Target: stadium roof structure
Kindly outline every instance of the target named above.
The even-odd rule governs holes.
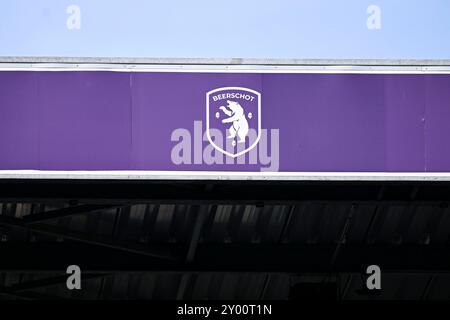
[[[443,181],[326,181],[177,181],[29,180],[0,180],[0,234],[2,253],[0,264],[0,296],[4,298],[31,299],[61,298],[100,299],[293,299],[300,298],[365,299],[442,299],[450,297],[450,258],[448,254],[450,242],[450,183]],[[366,266],[374,264],[379,265],[383,275],[383,290],[377,295],[363,290]],[[83,290],[70,292],[65,287],[67,266],[76,263],[83,271]]]
[[[450,299],[450,175],[446,173],[300,173],[296,175],[263,173],[247,176],[243,173],[208,173],[194,175],[180,172],[147,176],[141,172],[102,173],[90,172],[78,173],[33,171],[11,172],[1,171],[0,179],[0,299],[46,299],[50,298],[101,299],[290,299],[305,298],[362,299]],[[449,73],[450,61],[376,60],[328,60],[170,59],[0,57],[0,70],[152,70],[233,71],[284,72],[314,72],[385,73]],[[379,265],[382,271],[383,291],[374,294],[363,289],[366,267],[373,264]],[[68,291],[66,287],[66,267],[74,263],[82,267],[84,291]]]

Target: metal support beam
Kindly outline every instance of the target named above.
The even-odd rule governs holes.
[[[150,256],[131,254],[125,251],[109,250],[99,247],[74,242],[21,244],[4,242],[0,246],[1,251],[0,270],[63,270],[75,261],[84,270],[96,271],[105,273],[119,270],[133,272],[148,272],[152,271],[171,272],[231,272],[274,273],[306,273],[317,274],[330,273],[330,261],[336,249],[336,245],[274,245],[254,244],[250,245],[234,244],[199,244],[194,260],[189,264],[184,259],[177,262],[169,260],[156,259]],[[383,272],[438,273],[450,273],[450,258],[447,246],[400,245],[372,245],[368,246],[347,244],[341,248],[331,273],[338,273],[365,272],[364,266],[368,257],[375,263],[383,267]],[[167,251],[180,251],[184,246],[167,245]]]
[[[200,237],[202,229],[207,217],[209,210],[209,206],[199,206],[197,216],[195,220],[194,228],[189,246],[186,257],[186,261],[189,263],[193,261]]]
[[[349,230],[350,225],[354,212],[355,208],[355,204],[350,207],[349,213],[343,227],[337,244],[333,254],[332,257],[330,264],[330,271],[332,271],[336,262],[337,259],[340,252],[341,247],[345,244],[347,234]]]
[[[64,275],[62,276],[54,277],[24,282],[18,283],[11,286],[3,287],[3,292],[18,292],[30,290],[45,287],[56,285],[65,284],[69,275]],[[82,281],[86,280],[100,278],[101,278],[109,274],[103,274],[87,274],[82,276]]]
[[[24,224],[32,224],[44,222],[70,216],[82,214],[93,213],[98,213],[104,210],[113,208],[117,208],[119,206],[110,205],[92,204],[90,205],[83,205],[63,208],[61,209],[46,211],[44,212],[31,214],[23,217],[22,219]]]
[[[23,223],[21,219],[3,216],[0,216],[0,225],[20,228],[34,232],[52,236],[84,243],[95,246],[104,247],[136,254],[149,256],[164,259],[176,259],[176,256],[164,250],[153,249],[136,244],[131,245],[124,243],[118,243],[111,239],[97,235],[89,235],[69,230],[62,230],[51,225],[39,224],[33,224],[31,225]]]
[[[446,182],[429,181],[425,182],[403,181],[374,181],[370,182],[340,181],[265,181],[218,181],[208,182],[215,186],[209,190],[204,190],[205,181],[71,181],[67,182],[59,181],[0,180],[0,202],[23,203],[30,203],[37,202],[44,203],[67,202],[76,201],[81,204],[112,205],[124,205],[152,203],[179,203],[205,205],[212,204],[256,204],[262,202],[266,205],[275,204],[298,204],[306,201],[330,203],[359,203],[374,204],[379,203],[379,197],[380,187],[384,187],[385,203],[439,204],[441,202],[450,202],[450,181]],[[421,190],[411,198],[411,189]],[[235,191],[237,186],[241,187],[239,194]]]

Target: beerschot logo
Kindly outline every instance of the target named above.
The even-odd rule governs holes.
[[[206,132],[208,140],[215,149],[231,157],[237,157],[253,149],[259,142],[261,135],[261,94],[254,90],[241,87],[224,87],[217,88],[206,93]],[[220,130],[223,135],[225,135],[227,140],[230,138],[233,152],[226,150],[222,144],[223,142],[216,139],[212,139],[212,130]],[[247,133],[252,129],[258,133],[255,138]]]

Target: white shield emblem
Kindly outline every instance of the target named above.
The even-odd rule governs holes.
[[[207,137],[211,145],[217,150],[228,156],[235,157],[242,155],[256,147],[261,137],[261,94],[254,90],[242,87],[224,87],[217,88],[206,93],[206,131]],[[221,136],[226,137],[223,139],[217,138]]]

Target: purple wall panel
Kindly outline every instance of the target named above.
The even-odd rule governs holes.
[[[386,164],[388,171],[401,172],[420,172],[424,170],[425,166],[425,100],[426,94],[425,89],[425,77],[414,75],[390,75],[385,77],[385,90],[384,103],[386,110],[385,120],[386,124]]]
[[[277,107],[276,117],[270,117],[269,127],[280,128],[280,149],[287,155],[280,158],[282,168],[287,171],[297,171],[299,166],[305,171],[377,171],[384,167],[384,137],[385,129],[383,95],[383,79],[379,76],[357,75],[333,75],[321,76],[316,74],[304,75],[289,74],[291,75],[266,75],[264,79],[264,86],[272,90],[264,90],[264,104]]]
[[[426,171],[450,171],[450,83],[449,76],[445,75],[435,75],[433,76],[426,76],[426,113],[425,117],[426,157]]]
[[[113,72],[80,71],[76,72],[10,72],[0,72],[0,170],[16,169],[67,170],[127,170],[258,171],[269,166],[271,170],[302,172],[350,171],[409,172],[443,171],[450,172],[450,75],[314,74],[272,74]],[[261,95],[262,136],[256,148],[243,156],[236,158],[229,157],[212,148],[204,133],[206,129],[206,92],[221,87],[242,87],[258,91]],[[180,141],[172,141],[180,132],[185,135],[182,163],[172,158],[173,151]],[[208,153],[215,156],[214,164],[209,162]],[[270,153],[271,164],[264,163]],[[232,141],[224,138],[224,143]]]
[[[194,132],[194,121],[202,121],[203,132],[205,128],[205,93],[213,88],[229,86],[230,85],[246,87],[261,91],[261,74],[223,74],[219,76],[212,73],[133,73],[132,78],[133,114],[133,168],[140,170],[149,170],[149,162],[154,170],[209,170],[213,171],[220,170],[228,171],[241,170],[260,170],[258,165],[241,165],[237,163],[233,165],[227,165],[213,164],[206,167],[201,159],[195,159],[196,148],[201,153],[208,141],[194,141],[194,135],[202,136],[201,131]],[[181,164],[174,166],[171,161],[171,150],[174,144],[170,140],[172,131],[178,128],[184,128],[190,131],[192,138],[192,160],[190,164]],[[266,112],[272,107],[273,113],[265,115],[262,111],[263,122],[268,120],[272,114],[276,114],[276,105],[272,106],[268,104],[264,106]]]
[[[39,136],[39,121],[40,117],[37,99],[36,73],[4,72],[0,72],[0,168],[4,170],[7,169],[22,169],[39,168],[39,149],[40,145]]]
[[[40,154],[41,164],[40,169],[73,170],[97,170],[130,169],[131,137],[131,111],[130,74],[124,73],[91,73],[88,77],[82,73],[58,72],[58,74],[52,73],[38,73],[38,102],[40,110]]]

